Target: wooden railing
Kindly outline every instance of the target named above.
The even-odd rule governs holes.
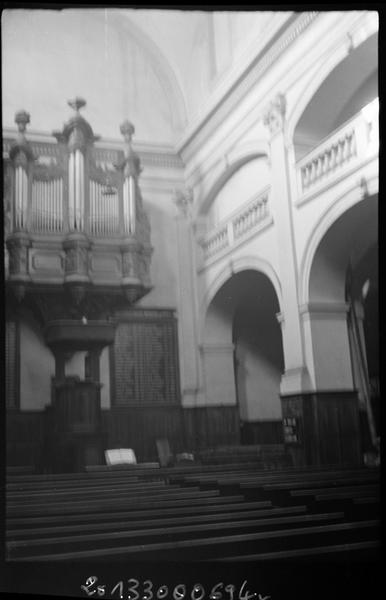
[[[321,188],[325,184],[331,183],[334,178],[344,174],[346,170],[359,167],[365,160],[375,155],[378,151],[378,119],[374,100],[373,109],[366,114],[366,109],[358,114],[333,133],[297,163],[298,192],[300,196],[306,195]]]
[[[200,243],[204,253],[204,259],[207,260],[227,248],[232,246],[245,238],[250,232],[254,232],[263,224],[267,222],[270,216],[269,211],[269,193],[270,189],[269,186],[244,205],[236,212],[229,216],[228,219],[210,231]]]

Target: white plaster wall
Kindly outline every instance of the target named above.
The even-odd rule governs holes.
[[[178,269],[177,258],[177,233],[175,220],[176,210],[173,200],[173,192],[171,191],[147,193],[144,202],[144,207],[149,217],[151,228],[151,243],[154,249],[151,259],[150,276],[153,288],[137,305],[143,307],[176,308],[177,304]]]
[[[55,373],[55,363],[53,355],[44,343],[43,339],[37,328],[23,320],[20,322],[20,404],[21,410],[44,410],[45,406],[51,403],[51,378]]]
[[[153,142],[170,142],[174,137],[173,102],[165,91],[159,69],[144,47],[129,35],[123,35],[102,11],[71,9],[59,10],[7,10],[2,16],[3,84],[3,126],[12,126],[15,112],[23,108],[31,114],[31,130],[46,131],[59,130],[72,113],[65,103],[76,96],[82,96],[88,101],[83,113],[96,133],[104,137],[120,139],[119,126],[128,117],[136,126],[136,139]]]
[[[320,319],[314,317],[311,322],[312,337],[313,343],[313,356],[315,367],[315,381],[316,389],[321,390],[344,390],[353,389],[353,380],[347,326],[346,315],[327,318],[324,316]]]

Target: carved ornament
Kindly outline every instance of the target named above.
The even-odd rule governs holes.
[[[277,132],[282,131],[284,127],[286,108],[286,99],[283,94],[279,93],[266,109],[263,116],[263,121],[265,126],[267,126],[270,132],[271,136],[275,135]]]

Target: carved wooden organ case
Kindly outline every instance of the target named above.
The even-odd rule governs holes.
[[[152,252],[149,221],[144,209],[138,181],[141,170],[139,158],[132,148],[133,125],[127,121],[122,124],[120,130],[124,138],[123,150],[100,147],[89,124],[79,112],[86,102],[78,97],[69,103],[75,112],[61,132],[54,132],[52,141],[28,140],[25,129],[31,117],[24,111],[17,112],[15,119],[18,129],[16,140],[5,142],[4,195],[5,254],[6,289],[11,305],[15,301],[32,309],[43,327],[51,320],[64,319],[106,319],[119,307],[134,303],[151,289],[149,271]]]

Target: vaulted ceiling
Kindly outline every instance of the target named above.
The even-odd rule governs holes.
[[[155,144],[174,145],[189,124],[201,114],[204,106],[219,85],[223,83],[240,60],[245,60],[246,52],[252,45],[268,43],[278,30],[291,16],[290,12],[255,11],[251,12],[213,12],[176,10],[95,9],[66,9],[59,11],[44,9],[7,10],[3,14],[2,25],[3,47],[3,126],[12,127],[15,112],[23,108],[31,114],[30,130],[48,132],[60,128],[70,113],[65,101],[76,96],[83,96],[88,102],[83,112],[97,134],[105,138],[119,139],[119,125],[127,117],[135,123],[137,140]]]

